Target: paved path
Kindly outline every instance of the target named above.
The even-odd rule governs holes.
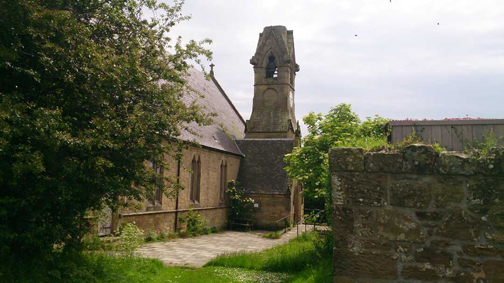
[[[138,249],[139,255],[152,258],[157,258],[167,265],[174,266],[184,266],[201,267],[212,259],[223,253],[231,253],[241,251],[260,251],[272,247],[276,245],[285,243],[297,236],[297,230],[295,226],[292,230],[282,235],[281,239],[267,239],[260,236],[268,232],[262,231],[243,232],[229,231],[215,234],[205,235],[193,238],[179,239],[172,241],[147,244]],[[299,234],[305,231],[305,225],[299,225]],[[313,226],[308,226],[307,231],[313,230]]]

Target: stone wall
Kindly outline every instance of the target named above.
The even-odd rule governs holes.
[[[431,147],[423,145],[411,145],[402,152],[386,153],[366,153],[361,148],[337,148],[330,151],[330,166],[332,174],[333,197],[334,269],[334,282],[504,282],[504,149],[495,150],[486,158],[472,158],[461,153],[447,152],[437,155]]]
[[[228,181],[237,179],[241,158],[235,155],[206,148],[200,148],[192,147],[184,151],[181,163],[180,176],[180,184],[185,188],[179,192],[179,197],[178,212],[176,209],[176,198],[163,195],[161,205],[153,208],[147,201],[139,202],[132,202],[132,205],[128,208],[121,209],[114,217],[113,226],[114,231],[124,222],[134,222],[137,226],[146,231],[171,232],[175,231],[175,218],[177,213],[177,218],[184,217],[189,209],[191,209],[199,213],[202,217],[208,221],[209,227],[215,227],[219,229],[225,229],[228,217],[228,204],[227,197],[221,198],[220,185],[220,166],[223,161],[227,162],[228,170],[227,175]],[[190,197],[191,163],[194,156],[199,157],[201,161],[201,175],[200,202],[194,203],[190,201]],[[177,161],[170,156],[166,156],[166,161],[168,165],[163,171],[164,176],[174,179],[177,177]],[[180,222],[177,222],[178,228],[180,228]]]
[[[134,222],[141,229],[145,231],[170,232],[175,232],[175,216],[182,218],[186,216],[189,210],[187,209],[180,209],[176,215],[175,210],[167,211],[156,211],[140,213],[130,213],[122,214],[117,217],[117,222],[119,226],[124,222]],[[201,215],[207,222],[209,227],[215,227],[219,230],[226,230],[228,214],[229,209],[225,207],[217,207],[215,208],[194,208],[193,211]],[[178,228],[184,230],[185,228],[182,223],[178,222]]]
[[[280,219],[286,216],[290,216],[289,219],[290,223],[292,223],[293,219],[292,220],[293,212],[291,209],[292,205],[292,197],[288,194],[283,195],[277,194],[279,195],[272,194],[268,195],[264,194],[245,194],[244,196],[248,198],[252,198],[254,202],[253,216],[255,225],[259,228],[270,229],[275,229],[275,222]],[[284,222],[282,221],[278,223],[278,228],[284,228]]]

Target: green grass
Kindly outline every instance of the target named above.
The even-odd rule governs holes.
[[[242,268],[251,270],[275,272],[285,272],[294,276],[284,282],[332,282],[332,265],[330,243],[331,239],[324,240],[318,233],[313,232],[304,234],[286,244],[277,246],[260,252],[252,253],[238,253],[222,255],[211,261],[205,265],[206,267],[217,266],[232,268]]]
[[[75,255],[70,258],[60,259],[56,266],[52,264],[26,266],[22,269],[18,268],[9,272],[0,268],[0,282],[14,282],[18,283],[45,282],[90,283],[115,283],[124,282],[181,283],[210,283],[263,282],[281,283],[290,280],[291,276],[284,273],[276,273],[236,268],[216,267],[193,268],[175,267],[166,267],[160,260],[132,257],[120,257],[97,253]]]
[[[279,239],[281,237],[282,233],[281,231],[275,231],[277,232],[272,232],[267,234],[261,235],[263,238],[272,239]]]
[[[191,283],[217,283],[251,282],[268,283],[307,282],[320,283],[331,282],[331,256],[324,244],[328,242],[321,239],[317,233],[306,233],[286,244],[278,246],[257,253],[240,253],[220,256],[201,268],[166,267],[160,260],[133,257],[115,256],[100,252],[92,252],[69,255],[57,255],[48,260],[38,260],[32,261],[28,264],[24,261],[11,259],[8,265],[0,265],[0,282],[18,282],[22,283],[35,282],[102,283],[136,282]]]

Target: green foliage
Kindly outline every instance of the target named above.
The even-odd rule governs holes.
[[[186,77],[190,68],[189,59],[200,64],[200,56],[210,58],[211,53],[202,46],[209,41],[182,43],[169,37],[170,30],[181,21],[189,19],[181,14],[183,2],[175,1],[171,6],[152,0],[45,0],[10,0],[0,2],[2,23],[0,27],[0,200],[0,252],[22,254],[29,256],[39,253],[50,253],[54,246],[64,246],[66,250],[77,246],[91,225],[85,217],[89,210],[99,210],[106,205],[114,208],[131,199],[140,200],[158,185],[165,189],[173,186],[159,180],[154,172],[145,167],[144,160],[153,160],[160,165],[164,165],[162,155],[174,152],[177,159],[183,144],[176,139],[190,122],[206,124],[212,117],[202,116],[197,104],[187,105],[180,98],[190,90]]]
[[[282,232],[283,231],[276,231],[274,232],[273,232],[261,235],[263,238],[272,239],[277,239],[281,238]]]
[[[306,233],[284,245],[257,253],[220,256],[221,263],[231,266],[237,266],[241,268],[218,266],[217,259],[204,268],[166,267],[160,260],[123,256],[115,256],[104,253],[59,253],[47,260],[21,261],[15,259],[0,266],[0,281],[8,283],[12,282],[21,283],[35,282],[39,283],[52,282],[85,283],[92,282],[137,282],[224,283],[252,282],[265,283],[298,282],[310,282],[317,283],[332,282],[332,257],[327,253],[318,251],[320,248],[330,244],[333,240],[314,233]],[[271,272],[265,270],[286,270],[277,272]]]
[[[286,245],[281,245],[259,252],[252,253],[242,252],[231,254],[221,255],[204,266],[212,266],[235,267],[266,271],[283,272],[296,273],[314,269],[319,263],[327,260],[331,261],[332,253],[332,238],[325,237],[317,232],[312,232],[308,233],[304,233],[300,236],[290,241]],[[323,272],[330,276],[323,281],[315,281],[318,282],[331,282],[330,272]]]
[[[84,238],[82,242],[82,246],[83,250],[90,251],[99,251],[106,250],[106,244],[102,241],[98,235],[94,234],[88,236]]]
[[[25,262],[11,262],[16,268],[10,272],[5,272],[5,265],[0,266],[0,281],[4,283],[51,283],[55,282],[78,283],[100,283],[104,282],[111,283],[129,282],[160,283],[172,282],[189,283],[236,283],[243,282],[276,283],[284,282],[290,278],[288,274],[220,267],[193,268],[181,267],[166,267],[160,260],[134,257],[121,257],[98,253],[62,255],[55,256],[51,262],[43,261],[34,261],[30,266]]]
[[[128,222],[122,224],[119,231],[119,235],[120,241],[118,246],[118,250],[124,252],[128,256],[133,256],[135,250],[140,247],[143,243],[143,231],[138,228],[135,224],[135,222]]]
[[[377,116],[373,118],[368,117],[365,121],[361,121],[356,113],[351,111],[350,105],[346,104],[341,104],[330,109],[328,114],[324,115],[311,112],[306,116],[302,118],[308,128],[309,133],[303,139],[303,146],[295,149],[291,154],[286,155],[285,160],[288,164],[286,170],[290,177],[299,181],[304,187],[305,206],[312,208],[330,208],[331,200],[331,193],[330,176],[328,158],[328,153],[330,148],[339,147],[347,147],[360,146],[369,149],[376,147],[381,147],[386,145],[386,136],[383,132],[383,128],[387,120],[381,117]]]
[[[179,218],[180,223],[185,223],[186,227],[184,236],[188,236],[188,237],[200,235],[209,234],[211,231],[206,220],[201,215],[196,212],[192,211],[192,209],[191,208],[185,217],[183,217]]]
[[[147,231],[145,234],[144,240],[146,243],[153,242],[158,242],[169,241],[177,238],[178,236],[178,234],[174,232],[167,233],[161,232],[157,233],[153,231]]]
[[[414,144],[424,144],[431,145],[436,153],[439,154],[443,151],[447,150],[438,143],[426,142],[424,142],[422,137],[416,132],[414,128],[412,128],[412,134],[411,134],[407,136],[402,140],[394,144],[389,144],[385,147],[389,150],[398,150],[402,151],[403,150],[408,146]]]
[[[228,182],[228,187],[226,191],[228,195],[231,202],[231,208],[229,212],[229,217],[228,221],[232,221],[234,219],[238,218],[242,218],[247,219],[252,218],[253,214],[253,205],[254,201],[253,199],[244,197],[244,192],[242,188],[240,188],[238,182],[232,180]]]
[[[305,223],[310,224],[315,224],[326,223],[325,219],[325,215],[323,210],[314,210],[304,215],[304,219]]]
[[[469,153],[471,153],[475,157],[485,157],[490,155],[492,149],[497,147],[499,142],[504,139],[504,137],[499,137],[494,133],[492,129],[489,129],[483,132],[483,139],[481,142],[475,141],[471,143],[469,142],[465,142],[465,146],[464,150]]]

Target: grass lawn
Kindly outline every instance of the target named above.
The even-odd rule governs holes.
[[[281,272],[291,275],[282,282],[319,282],[323,283],[328,282],[332,282],[332,246],[330,245],[331,239],[325,239],[315,232],[311,233],[305,233],[286,244],[277,246],[260,252],[252,253],[238,253],[220,256],[206,264],[205,267],[217,266],[269,272]]]
[[[268,283],[307,282],[319,283],[331,282],[332,259],[325,244],[331,240],[324,240],[315,232],[304,234],[286,244],[278,246],[257,253],[240,253],[220,256],[210,262],[203,268],[165,267],[160,260],[124,256],[120,257],[97,252],[80,254],[65,258],[61,257],[48,264],[41,265],[36,263],[29,265],[25,265],[13,263],[9,269],[0,269],[0,282],[73,282],[77,283],[90,282],[116,283],[121,282],[205,283],[248,282]]]

